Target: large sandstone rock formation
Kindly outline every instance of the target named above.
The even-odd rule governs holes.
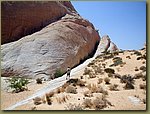
[[[39,31],[32,34],[24,37],[14,42],[3,44],[1,47],[1,56],[2,54],[1,62],[2,76],[24,76],[33,78],[42,76],[47,78],[51,77],[53,73],[55,73],[56,69],[61,69],[64,73],[68,66],[72,67],[80,63],[81,60],[85,59],[88,55],[92,53],[100,39],[99,35],[96,31],[94,27],[89,21],[82,18],[74,9],[70,2],[40,2],[42,3],[36,2],[31,4],[23,1],[23,6],[20,1],[19,3],[22,7],[17,7],[18,13],[15,9],[15,15],[27,15],[22,17],[22,21],[32,14],[29,26],[35,19],[37,23],[32,24],[38,26],[41,22],[37,18],[35,11],[39,11],[41,15],[47,15],[49,8],[54,9],[49,11],[50,15],[53,15],[45,18],[47,19],[41,17],[42,19],[49,20],[51,23]],[[13,2],[11,6],[12,8],[7,8],[8,3],[1,8],[9,10],[13,9],[13,5],[14,6],[18,6],[18,3]],[[16,26],[21,26],[21,28],[26,28],[24,23],[21,24],[16,22],[17,17],[16,16],[15,22],[10,25],[15,26],[15,23],[18,25]],[[10,42],[14,37],[10,35],[9,40],[4,38],[6,42]],[[11,34],[15,35],[16,30],[12,31],[13,27],[7,27],[8,29],[11,28]],[[30,8],[30,12],[26,13],[29,6],[33,6],[35,9]],[[42,10],[45,5],[48,9]],[[4,17],[8,20],[6,13]],[[42,14],[46,11],[46,14]],[[8,17],[10,15],[8,12]],[[16,29],[19,31],[21,29]],[[21,33],[20,31],[16,33]],[[10,19],[10,23],[12,22]],[[3,19],[2,22],[3,24]]]
[[[41,29],[47,25],[60,19],[60,18],[68,13],[69,14],[72,12],[70,11],[74,11],[76,12],[74,8],[71,4],[70,2],[56,2],[52,1],[42,2],[35,1],[25,2],[20,2],[6,1],[1,3],[1,22],[2,20],[1,26],[2,34],[1,36],[2,40],[1,42],[2,44],[18,40],[19,39],[24,36],[31,34]]]
[[[112,52],[117,51],[119,51],[118,47],[111,41],[108,35],[106,35],[101,38],[103,39],[101,39],[96,52],[94,56],[96,57],[97,56],[103,53],[108,52],[108,51],[112,53]]]

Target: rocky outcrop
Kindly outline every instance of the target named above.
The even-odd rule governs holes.
[[[96,57],[97,56],[103,53],[110,52],[112,53],[113,52],[118,50],[119,51],[118,47],[111,41],[108,35],[106,35],[101,38],[103,39],[101,39],[96,52],[94,56]]]
[[[2,76],[24,76],[32,78],[43,77],[48,78],[52,76],[55,72],[57,69],[61,69],[64,73],[65,72],[68,66],[73,67],[78,64],[79,64],[81,60],[85,59],[88,55],[92,53],[96,45],[96,43],[98,43],[100,39],[99,35],[94,28],[94,27],[89,21],[84,19],[75,11],[73,7],[70,7],[70,2],[48,2],[47,7],[50,6],[48,7],[54,8],[51,12],[53,15],[53,11],[56,12],[56,11],[60,12],[59,20],[56,21],[48,25],[39,31],[27,36],[23,37],[20,39],[14,42],[9,43],[1,45],[1,56],[2,54],[1,62],[1,66]],[[55,20],[54,18],[50,18],[51,22]],[[58,9],[59,7],[63,8],[59,11]],[[37,3],[35,6],[33,3],[33,6],[37,7]],[[42,11],[38,10],[42,14],[43,9]],[[56,8],[57,9],[55,9],[54,5],[55,3]],[[68,13],[62,13],[62,12],[70,12]],[[32,10],[30,12],[32,15]]]
[[[29,2],[21,1],[16,1],[18,2],[12,1],[3,1],[1,4],[1,31],[2,29],[1,42],[2,44],[7,43],[18,40],[19,39],[24,36],[28,35],[40,30],[41,29],[47,25],[58,20],[63,16],[67,14],[71,14],[72,11],[76,12],[74,8],[70,2],[59,2],[49,1],[43,2],[39,1],[27,1]]]

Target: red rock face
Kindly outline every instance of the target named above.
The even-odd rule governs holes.
[[[93,25],[89,21],[82,18],[74,9],[70,2],[32,2],[32,4],[28,4],[27,2],[20,2],[18,3],[14,2],[10,8],[5,8],[3,2],[3,11],[10,10],[14,9],[15,12],[13,16],[11,13],[8,13],[8,17],[13,17],[17,17],[15,21],[10,20],[9,24],[11,25],[10,27],[2,28],[5,34],[3,34],[5,40],[2,41],[6,43],[1,46],[2,63],[1,61],[2,76],[14,76],[12,75],[20,76],[24,76],[32,78],[39,77],[45,77],[50,78],[54,74],[57,69],[61,69],[64,73],[68,66],[72,68],[73,67],[80,63],[80,61],[87,57],[88,55],[92,53],[94,49],[97,42],[99,42],[100,38],[99,34],[96,31]],[[26,31],[35,28],[42,27],[40,23],[50,23],[45,27],[41,29],[41,30],[30,35],[25,36],[20,39],[20,37],[17,38],[13,36],[19,36],[26,33],[22,31]],[[5,16],[3,12],[3,20],[4,16],[8,22],[10,18],[7,18],[7,14]],[[11,33],[7,39],[6,31]],[[7,6],[10,5],[9,2],[5,5]],[[20,21],[16,21],[19,17]],[[15,42],[11,42],[13,38]],[[17,25],[19,27],[14,29]],[[32,12],[37,12],[36,14]],[[22,10],[15,10],[20,9]]]
[[[1,28],[2,31],[1,40],[2,38],[1,42],[2,44],[7,43],[18,40],[19,39],[24,36],[31,34],[41,29],[47,25],[58,20],[59,19],[63,16],[71,11],[75,11],[73,7],[70,2],[52,2],[54,1],[46,2],[39,2],[35,1],[23,2],[17,1],[19,2],[13,2],[8,1],[10,2],[2,2],[1,5]]]

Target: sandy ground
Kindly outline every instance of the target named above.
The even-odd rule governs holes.
[[[109,76],[108,75],[108,74],[104,72],[105,73],[98,73],[94,78],[90,78],[89,75],[83,75],[85,67],[90,62],[88,62],[78,67],[72,71],[72,78],[76,78],[80,79],[81,75],[84,78],[80,80],[85,81],[85,85],[84,87],[76,86],[77,94],[67,93],[66,92],[56,93],[52,96],[51,101],[52,99],[52,104],[50,105],[44,102],[39,105],[35,105],[32,99],[29,100],[26,104],[15,107],[14,110],[69,110],[71,105],[75,106],[76,105],[83,108],[85,110],[94,110],[94,107],[88,108],[90,107],[84,107],[83,101],[84,103],[85,99],[91,99],[92,103],[96,97],[98,97],[102,96],[102,93],[92,93],[91,97],[84,96],[85,91],[89,91],[88,86],[90,84],[95,84],[104,88],[108,93],[108,95],[106,95],[106,99],[111,103],[111,105],[107,104],[106,107],[101,109],[102,110],[146,110],[146,105],[143,101],[143,99],[146,100],[146,90],[142,89],[140,89],[139,85],[142,84],[146,84],[146,81],[143,81],[140,77],[139,79],[135,79],[134,85],[134,89],[125,90],[124,88],[125,84],[120,82],[120,78],[109,77],[110,81],[110,84],[105,84],[104,78]],[[7,92],[5,83],[4,78],[1,78],[2,82],[1,98],[1,109],[3,110],[15,104],[16,103],[28,98],[30,96],[39,91],[45,87],[49,85],[49,82],[45,82],[42,84],[36,84],[34,80],[28,85],[28,90],[23,92],[17,93],[15,93]],[[145,59],[139,60],[137,60],[137,55],[133,54],[135,52],[125,51],[124,53],[120,53],[115,56],[122,58],[122,61],[126,63],[125,64],[121,66],[121,65],[111,67],[109,67],[114,69],[116,74],[117,73],[121,75],[130,74],[131,76],[135,76],[135,74],[142,72],[141,70],[135,71],[135,67],[139,68],[138,69],[142,66],[146,66],[146,61]],[[94,60],[94,66],[99,65],[105,63],[105,68],[102,67],[103,70],[113,63],[112,58],[104,60],[98,58]],[[117,89],[119,90],[117,91],[112,91],[108,88],[113,84],[117,84],[118,85]],[[99,78],[103,78],[103,82],[99,84],[97,83]],[[40,95],[41,99],[44,99],[45,94],[42,94],[44,95]],[[143,55],[145,52],[144,50],[140,50],[140,51]],[[96,67],[90,66],[87,68],[93,69]],[[52,91],[47,89],[45,93]],[[126,57],[130,55],[130,59]],[[92,61],[93,59],[89,60],[87,61]],[[64,78],[63,76],[62,80],[65,80]],[[66,82],[67,81],[64,81],[62,84]]]

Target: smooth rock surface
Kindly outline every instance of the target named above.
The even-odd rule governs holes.
[[[41,77],[45,77],[46,79],[54,77],[53,76],[53,75],[57,69],[61,69],[62,72],[65,72],[68,66],[72,68],[73,67],[78,64],[92,53],[100,39],[99,35],[96,31],[94,27],[89,21],[84,19],[75,11],[73,7],[70,8],[70,1],[69,4],[64,4],[67,6],[62,6],[69,12],[70,10],[70,14],[68,13],[63,16],[58,20],[48,25],[39,31],[27,36],[23,37],[20,39],[14,42],[8,43],[1,45],[1,56],[2,54],[1,62],[1,66],[2,76],[8,77],[13,76],[23,76],[33,78]],[[54,3],[59,8],[61,3],[57,2],[52,2],[52,6]],[[58,12],[63,12],[63,10],[59,10]],[[56,10],[51,10],[51,14],[54,11]]]

